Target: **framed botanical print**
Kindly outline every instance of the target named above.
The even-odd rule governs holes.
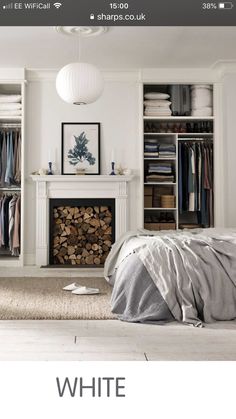
[[[62,123],[62,136],[61,171],[62,175],[78,174],[95,175],[100,175],[100,123]]]

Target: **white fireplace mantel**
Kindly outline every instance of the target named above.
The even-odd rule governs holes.
[[[128,210],[129,203],[128,190],[128,183],[132,181],[134,176],[127,176],[91,175],[48,175],[44,176],[36,175],[32,175],[31,178],[36,184],[36,266],[46,266],[49,262],[49,199],[78,198],[87,198],[115,198],[115,234],[116,240],[129,229]]]

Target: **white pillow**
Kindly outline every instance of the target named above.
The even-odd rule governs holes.
[[[146,93],[144,96],[145,99],[163,100],[171,98],[170,97],[170,95],[166,94],[167,93],[153,92],[149,92],[151,93]]]
[[[21,95],[12,95],[0,94],[0,103],[17,103],[21,102]]]
[[[18,110],[22,108],[22,104],[20,103],[1,103],[0,101],[0,110]]]
[[[168,108],[171,104],[171,102],[167,100],[146,100],[145,102],[144,100],[144,105],[148,107],[161,107]]]

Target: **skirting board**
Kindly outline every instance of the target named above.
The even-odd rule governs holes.
[[[0,270],[0,278],[13,277],[18,277],[22,278],[26,277],[39,278],[51,277],[66,278],[70,279],[71,278],[85,278],[104,277],[104,273],[103,269],[82,269],[84,268],[76,269],[69,269],[57,268],[53,269],[41,268],[34,266],[25,266],[23,267],[2,267]]]

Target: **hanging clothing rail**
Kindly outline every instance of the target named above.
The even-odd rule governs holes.
[[[9,251],[12,256],[19,256],[20,252],[20,226],[21,218],[20,220],[21,206],[21,194],[8,192],[9,193],[3,193],[0,199],[0,250],[3,249],[3,251]]]
[[[181,141],[179,144],[179,149],[178,153],[179,157],[179,163],[178,167],[179,175],[179,205],[180,215],[184,212],[192,213],[196,213],[199,224],[205,227],[213,227],[214,223],[214,201],[213,192],[214,186],[213,171],[213,141],[209,141]]]
[[[212,143],[213,141],[213,139],[211,138],[199,138],[193,137],[192,139],[188,138],[178,138],[178,141],[182,141],[186,143],[199,143],[201,140],[201,142]]]
[[[0,130],[0,187],[5,188],[19,188],[21,181],[21,130],[9,128]]]
[[[4,187],[0,187],[0,193],[5,191],[8,192],[12,192],[10,191],[16,192],[20,192],[21,190],[21,188],[13,188],[9,187],[9,188]]]

